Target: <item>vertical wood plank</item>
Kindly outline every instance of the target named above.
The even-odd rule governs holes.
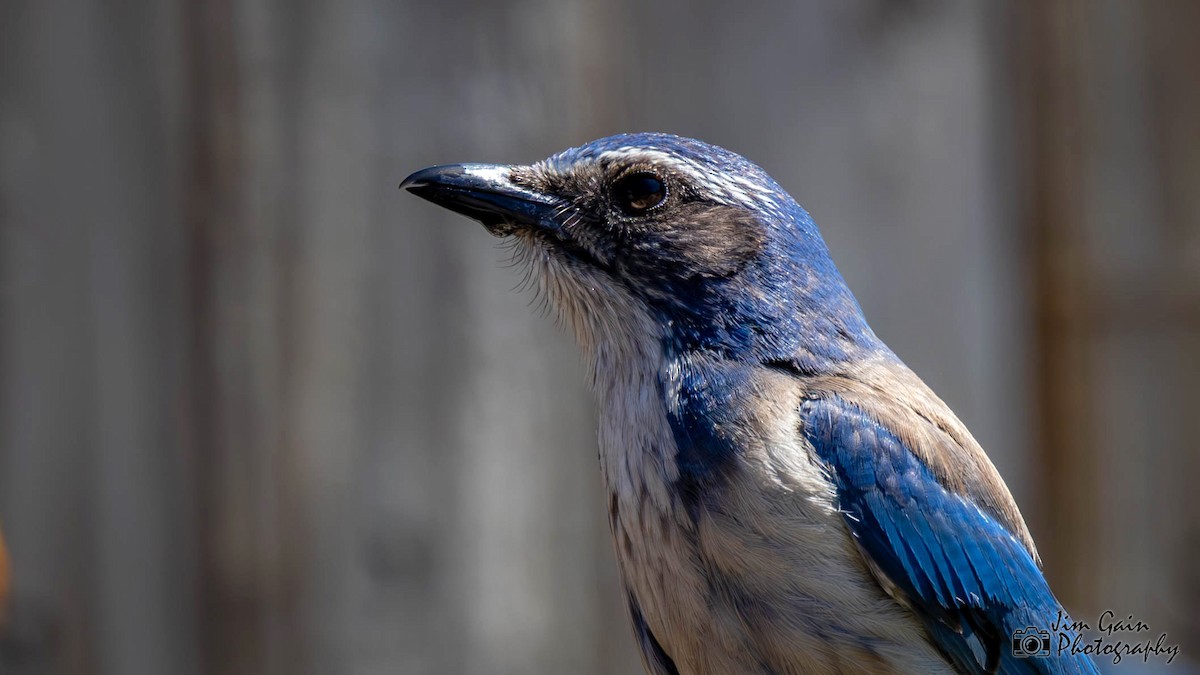
[[[1088,274],[1086,263],[1082,175],[1087,130],[1081,123],[1081,46],[1075,31],[1084,9],[1079,2],[1023,3],[1017,11],[1017,75],[1021,101],[1030,107],[1022,112],[1026,153],[1024,189],[1029,196],[1026,214],[1035,316],[1034,387],[1033,409],[1040,470],[1034,475],[1038,501],[1029,514],[1051,584],[1061,600],[1070,607],[1090,600],[1096,587],[1093,560],[1099,525],[1091,515],[1097,498],[1095,464],[1090,459],[1089,413]]]
[[[3,5],[3,70],[0,99],[0,275],[0,374],[0,504],[17,574],[2,667],[6,672],[192,672],[196,652],[187,549],[187,483],[177,437],[181,367],[182,250],[177,205],[178,155],[172,81],[179,77],[173,53],[173,3],[142,3],[114,8],[107,3],[13,2]]]

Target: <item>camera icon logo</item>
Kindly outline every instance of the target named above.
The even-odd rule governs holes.
[[[1015,631],[1012,636],[1012,655],[1017,658],[1040,657],[1049,657],[1051,647],[1049,631],[1041,630],[1031,626]]]

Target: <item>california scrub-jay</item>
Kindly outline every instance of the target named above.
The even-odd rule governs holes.
[[[1061,609],[1043,577],[1032,538],[1004,482],[959,418],[872,332],[808,214],[760,168],[734,153],[694,140],[660,133],[607,137],[528,166],[450,165],[416,171],[400,187],[480,222],[494,235],[514,238],[544,293],[581,344],[600,408],[600,459],[617,559],[644,665],[652,674],[893,672],[908,673],[1095,673],[1087,657],[1012,639],[1054,625]]]

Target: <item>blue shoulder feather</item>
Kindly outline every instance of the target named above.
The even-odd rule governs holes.
[[[825,463],[837,488],[837,498],[846,523],[870,564],[891,582],[925,624],[934,642],[961,672],[973,673],[1098,673],[1088,657],[1057,653],[1058,636],[1052,633],[1051,656],[1019,658],[1013,654],[1012,634],[1029,627],[1047,631],[1061,610],[1031,554],[1016,537],[970,499],[947,489],[901,440],[899,435],[847,401],[833,397],[807,400],[802,405],[803,431],[818,457]]]

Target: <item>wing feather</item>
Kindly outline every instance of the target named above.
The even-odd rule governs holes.
[[[891,429],[839,395],[805,399],[801,407],[803,431],[837,487],[837,498],[847,526],[881,584],[922,618],[934,642],[961,671],[971,673],[1098,673],[1088,657],[1054,653],[1045,658],[1018,658],[1012,653],[1012,633],[1030,626],[1047,630],[1061,609],[1025,544],[969,496],[950,491],[901,439],[923,436]]]

